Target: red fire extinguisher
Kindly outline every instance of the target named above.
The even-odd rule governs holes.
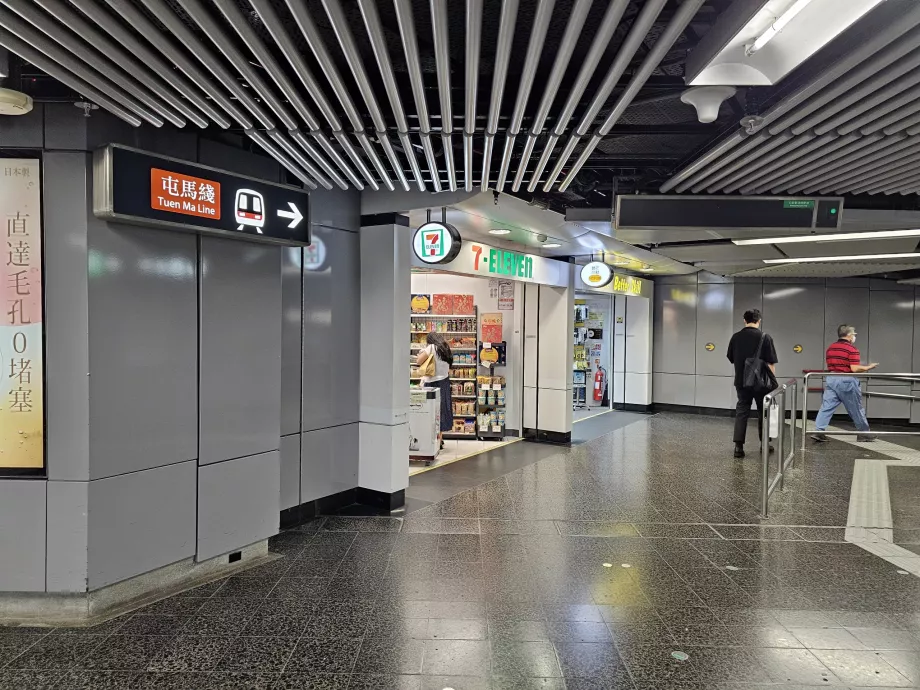
[[[604,389],[605,387],[606,375],[605,369],[599,367],[599,368],[594,378],[594,384],[593,399],[596,401],[602,401]]]

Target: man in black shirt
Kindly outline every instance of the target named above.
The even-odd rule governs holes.
[[[727,356],[729,361],[734,365],[735,373],[734,382],[737,394],[733,440],[735,445],[734,458],[741,458],[745,457],[744,446],[752,402],[756,403],[758,414],[758,435],[762,440],[763,406],[763,397],[767,391],[757,391],[743,386],[743,377],[746,358],[754,357],[763,336],[760,356],[775,374],[775,365],[778,361],[773,341],[770,335],[761,332],[761,314],[758,309],[744,311],[745,327],[734,334],[729,342]]]

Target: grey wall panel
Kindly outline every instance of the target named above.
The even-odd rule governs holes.
[[[198,143],[198,163],[273,182],[282,181],[280,165],[273,159],[210,140],[201,138]],[[241,136],[241,141],[248,138]]]
[[[316,270],[304,270],[303,287],[303,430],[306,431],[358,421],[360,354],[360,260],[358,235],[328,228],[315,228],[315,236],[324,242],[327,260]]]
[[[890,372],[909,372],[913,362],[912,346],[913,342],[913,330],[912,317],[914,313],[914,292],[870,290],[869,297],[870,310],[868,348],[863,348],[863,362],[878,362],[879,366],[875,373]]]
[[[299,433],[301,418],[302,364],[303,359],[302,346],[303,323],[302,312],[303,289],[302,282],[302,264],[303,252],[300,247],[288,247],[281,250],[282,350],[281,375],[281,435]]]
[[[358,485],[358,464],[359,448],[358,423],[305,432],[302,435],[300,490],[302,503],[354,488]]]
[[[735,408],[736,392],[733,385],[733,376],[696,376],[694,404],[699,407],[707,407],[723,409]]]
[[[801,377],[803,369],[822,369],[824,364],[824,318],[825,290],[823,284],[772,284],[764,283],[764,293],[763,312],[765,329],[773,337],[779,360],[776,370],[778,378]],[[801,345],[803,349],[800,354],[794,353],[794,345]]]
[[[179,129],[169,125],[160,128],[144,127],[135,130],[135,147],[145,150],[154,151],[161,155],[196,162],[198,155],[198,144],[199,136],[195,128]],[[237,156],[246,157],[253,155],[244,151],[236,150]]]
[[[654,373],[653,378],[653,402],[660,403],[690,406],[695,406],[695,395],[696,375],[678,374]]]
[[[37,102],[30,113],[20,116],[0,118],[0,148],[42,148],[44,132],[43,133],[44,119],[43,104]]]
[[[915,290],[912,284],[902,284],[892,280],[872,278],[869,278],[869,284],[870,290],[874,291],[878,290],[885,291],[912,292]]]
[[[100,478],[194,459],[197,454],[197,388],[196,239],[193,235],[107,223],[90,217],[88,237],[89,255],[89,362],[91,478]]]
[[[43,157],[43,199],[55,201],[44,205],[44,272],[46,391],[46,460],[48,477],[52,479],[85,480],[89,478],[89,338],[87,332],[88,315],[87,232],[89,173],[89,157],[84,153],[46,152]]]
[[[745,311],[752,309],[757,309],[763,311],[763,285],[761,280],[753,281],[736,282],[734,286],[733,311],[732,322],[733,332],[741,329],[744,325],[743,315]],[[770,324],[765,320],[763,324],[765,328],[770,329]]]
[[[45,590],[46,520],[46,481],[0,480],[0,591],[13,592],[39,592]]]
[[[680,284],[684,285],[691,284],[697,284],[698,280],[697,273],[691,273],[689,274],[685,274],[664,276],[656,277],[653,281],[657,284],[665,285]]]
[[[87,121],[82,112],[68,103],[47,103],[42,105],[44,112],[44,145],[46,149],[55,150],[75,150],[84,151],[88,150],[86,133]]]
[[[88,490],[88,586],[93,590],[193,556],[195,548],[196,466],[194,460],[183,463],[92,481]]]
[[[909,419],[911,412],[911,400],[890,398],[867,395],[863,398],[868,419]],[[911,384],[897,385],[868,383],[868,392],[887,393],[901,395],[911,395]]]
[[[234,551],[272,536],[278,532],[280,507],[279,493],[280,473],[280,455],[278,451],[265,453],[200,467],[198,486],[198,530],[196,559],[201,561]]]
[[[200,239],[200,313],[199,462],[204,464],[252,455],[278,449],[280,440],[281,364],[281,248],[206,237]]]
[[[315,226],[322,226],[356,232],[360,229],[360,209],[361,195],[360,191],[354,189],[342,190],[336,187],[331,190],[319,189],[310,193],[310,221]]]
[[[825,327],[824,338],[825,346],[829,345],[837,340],[837,330],[838,326],[845,323],[855,326],[858,333],[857,346],[864,350],[868,348],[870,332],[869,325],[869,291],[864,287],[830,287],[826,288],[826,304],[824,316]]]
[[[712,273],[711,273],[704,270],[697,273],[697,281],[700,285],[705,284],[727,284],[735,282],[732,277],[728,277]]]
[[[689,345],[696,342],[698,291],[697,285],[669,284],[655,290],[656,309],[654,358],[654,371],[666,373],[695,373],[696,361],[695,352]]]
[[[700,284],[698,291],[697,322],[695,343],[696,369],[697,375],[725,375],[731,372],[731,365],[726,358],[727,345],[734,330],[733,313],[733,299],[735,286],[731,284]],[[712,343],[715,347],[710,351],[706,349],[706,343]]]
[[[65,481],[48,481],[46,586],[48,592],[87,592],[89,487],[91,482]]]
[[[301,444],[301,435],[299,432],[288,436],[282,436],[280,444],[280,509],[284,510],[300,504]]]

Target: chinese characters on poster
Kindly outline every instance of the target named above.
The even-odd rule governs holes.
[[[2,282],[3,308],[0,332],[0,364],[3,384],[0,390],[0,473],[9,469],[41,470],[44,461],[42,259],[39,161],[35,159],[0,159],[0,221],[4,240],[2,258]]]

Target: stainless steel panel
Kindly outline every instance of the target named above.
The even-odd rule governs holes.
[[[696,362],[695,352],[688,345],[696,341],[698,290],[697,285],[668,284],[656,287],[655,294],[654,351],[653,360],[654,372],[695,374]]]
[[[81,152],[46,152],[43,157],[43,197],[55,203],[44,203],[44,274],[46,379],[55,383],[46,387],[46,452],[47,474],[50,479],[87,480],[89,476],[89,371],[87,236],[89,156]]]
[[[197,455],[197,387],[196,238],[191,235],[107,223],[91,217],[88,230],[89,260],[89,368],[90,478],[101,478],[194,459]]]
[[[697,323],[695,344],[696,368],[697,375],[723,376],[732,373],[732,366],[726,357],[728,343],[735,329],[733,318],[733,299],[735,286],[731,284],[701,284],[698,289]],[[715,347],[711,350],[706,349],[707,343]]]
[[[240,174],[263,179],[273,182],[283,182],[280,165],[273,159],[265,156],[243,151],[238,148],[204,138],[200,138],[198,146],[199,150],[198,163],[215,167]],[[180,157],[188,159],[190,155],[186,155]]]
[[[336,187],[331,190],[319,189],[310,193],[310,219],[316,232],[316,226],[321,226],[354,232],[358,232],[360,226],[361,204],[361,194],[359,190],[352,189],[342,190]]]
[[[281,250],[282,350],[281,375],[281,436],[299,433],[301,426],[303,339],[303,317],[302,304],[303,294],[302,273],[303,251],[301,247],[288,247]]]
[[[200,310],[199,463],[205,464],[277,450],[280,444],[281,360],[281,248],[263,246],[236,241],[203,237],[200,241]]]
[[[35,103],[32,111],[25,115],[10,117],[0,117],[0,148],[30,148],[41,149],[43,145],[44,112],[42,103]]]
[[[875,373],[890,372],[905,372],[910,370],[913,363],[913,326],[912,319],[915,308],[913,292],[870,290],[869,331],[868,347],[863,350],[864,362],[878,362],[879,366]],[[861,342],[857,338],[857,347]]]
[[[695,406],[695,396],[696,376],[688,374],[678,374],[656,373],[653,376],[653,402],[660,403],[690,406]]]
[[[701,271],[696,274],[697,278],[697,281],[700,285],[717,283],[721,284],[732,283],[735,281],[732,277],[728,277],[704,271]]]
[[[65,102],[66,103],[49,103],[43,104],[44,115],[44,146],[46,150],[60,151],[67,150],[84,151],[88,150],[86,132],[87,120],[80,110]]]
[[[864,350],[868,348],[870,332],[869,325],[869,290],[864,287],[827,287],[826,292],[826,304],[824,317],[825,327],[824,341],[826,347],[837,340],[837,329],[840,324],[847,324],[855,326],[857,330],[857,346]]]
[[[83,592],[87,591],[89,489],[90,482],[70,481],[49,481],[47,489],[47,548],[46,587],[48,592]]]
[[[538,358],[539,328],[539,285],[527,283],[523,288],[523,383],[524,387],[534,389],[534,396],[538,378],[537,362]],[[526,412],[524,425],[527,426],[527,417]],[[534,416],[533,423],[537,421]]]
[[[745,311],[752,309],[757,309],[763,311],[763,284],[761,280],[754,281],[736,282],[734,288],[732,327],[734,332],[744,327],[743,315]],[[769,324],[765,320],[763,326],[769,328]]]
[[[722,409],[730,409],[735,407],[736,401],[736,394],[733,384],[733,376],[696,376],[694,404],[699,407],[706,407]]]
[[[911,372],[920,372],[920,301],[915,288],[914,297],[913,324],[912,349],[912,365],[910,369]],[[920,389],[920,383],[915,383],[914,387]]]
[[[879,396],[865,395],[864,403],[868,420],[877,419],[909,419],[911,415],[911,401],[907,399],[886,398]],[[875,392],[883,394],[888,393],[900,395],[911,395],[911,384],[895,385],[880,383],[869,383],[867,389],[869,393]]]
[[[301,435],[299,432],[292,435],[282,436],[280,444],[280,509],[284,510],[300,504],[301,444]]]
[[[359,433],[357,423],[303,432],[302,437],[300,486],[301,502],[311,501],[354,488],[358,485]]]
[[[0,592],[40,592],[45,590],[45,571],[46,493],[47,481],[0,480]]]
[[[764,283],[763,316],[765,329],[773,337],[779,360],[776,370],[777,378],[801,377],[803,369],[822,369],[824,365],[824,323],[825,287],[820,284],[770,284]],[[796,353],[793,348],[798,344],[802,347],[802,353]]]
[[[190,557],[195,552],[196,466],[194,460],[182,463],[94,481],[89,483],[88,544],[88,587],[93,590]]]
[[[278,533],[280,508],[280,455],[278,450],[262,454],[199,467],[198,473],[198,527],[196,560],[201,561],[237,550]]]
[[[874,291],[878,290],[883,291],[895,291],[904,292],[913,291],[913,286],[909,284],[901,284],[894,280],[870,278],[869,280],[870,290]]]
[[[303,430],[307,431],[359,421],[359,382],[361,337],[360,316],[360,260],[359,235],[327,228],[315,228],[314,237],[324,244],[326,259],[314,269],[305,264],[303,283]]]

